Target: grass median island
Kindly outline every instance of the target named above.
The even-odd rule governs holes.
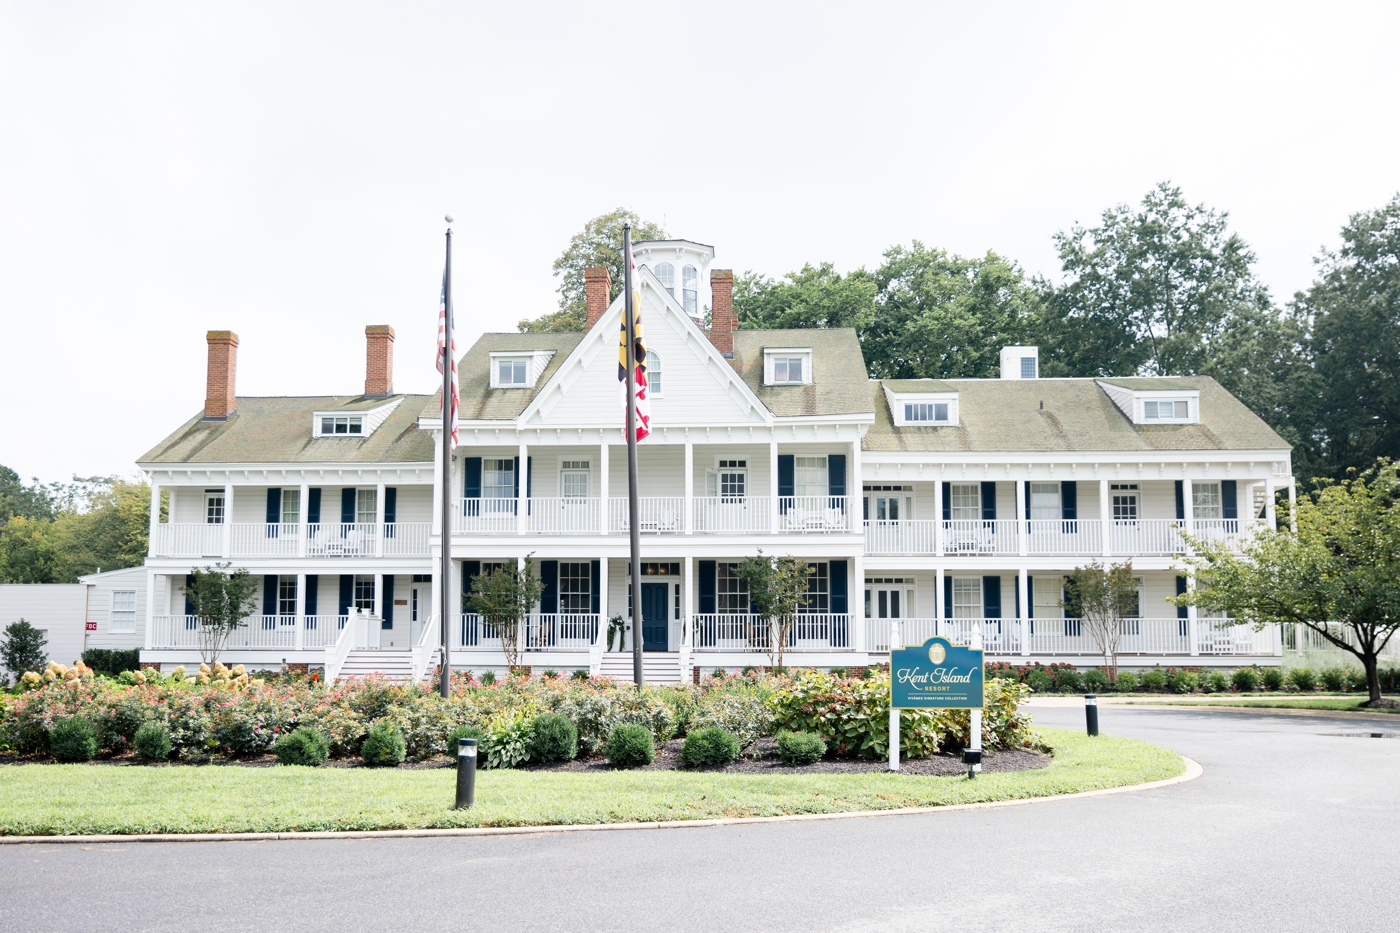
[[[0,835],[46,835],[402,829],[436,827],[546,825],[682,820],[890,809],[1042,797],[1160,780],[1180,775],[1186,767],[1180,755],[1140,741],[1104,736],[1092,740],[1076,732],[1043,728],[1041,735],[1055,750],[1055,761],[1045,769],[980,775],[977,779],[887,774],[759,775],[657,771],[589,774],[510,770],[480,772],[474,810],[452,811],[454,769],[167,767],[96,765],[16,765],[0,768]]]

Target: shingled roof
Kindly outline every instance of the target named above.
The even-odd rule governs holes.
[[[417,420],[432,396],[399,395],[383,398],[326,396],[320,397],[237,397],[237,411],[225,422],[204,421],[200,412],[137,460],[139,464],[194,463],[345,463],[432,462],[435,448],[430,434],[417,428]],[[373,433],[363,438],[344,436],[318,438],[311,436],[314,412],[342,411],[349,412],[366,411],[392,403],[398,398],[399,404]]]
[[[523,412],[553,377],[564,361],[583,339],[584,333],[484,333],[460,360],[458,368],[460,405],[459,421],[487,420],[506,421],[515,419]],[[532,388],[493,389],[490,385],[490,354],[494,352],[531,352],[551,349],[554,354]],[[421,412],[422,417],[437,420],[441,418],[440,389]]]
[[[1138,391],[1199,390],[1201,420],[1199,424],[1134,425],[1093,379],[1047,379],[1025,380],[971,379],[870,381],[867,386],[876,409],[876,421],[864,438],[863,449],[874,451],[1020,452],[1073,451],[1290,450],[1289,444],[1211,377],[1116,378],[1102,381]],[[959,426],[895,427],[884,388],[896,393],[958,392]]]
[[[774,415],[782,417],[858,414],[872,414],[874,410],[869,390],[868,376],[856,331],[849,328],[826,329],[756,330],[738,330],[733,333],[733,365],[748,386]],[[765,348],[811,348],[813,356],[812,369],[813,383],[806,385],[763,385]]]

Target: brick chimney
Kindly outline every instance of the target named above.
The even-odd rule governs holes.
[[[587,267],[585,271],[585,294],[586,310],[585,331],[591,330],[607,309],[611,302],[611,278],[609,270],[605,267]]]
[[[394,330],[389,325],[370,325],[365,328],[367,350],[365,387],[364,395],[374,397],[383,397],[393,394],[393,346],[395,338]]]
[[[736,328],[737,321],[732,308],[732,297],[734,278],[732,270],[712,270],[710,276],[712,299],[710,340],[725,357],[733,358],[733,332]]]
[[[236,353],[239,341],[237,335],[230,331],[209,331],[206,336],[208,347],[208,354],[204,421],[225,421],[236,411],[235,377],[236,365]]]

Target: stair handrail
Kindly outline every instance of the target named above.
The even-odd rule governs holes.
[[[411,649],[412,672],[410,682],[415,684],[421,681],[440,649],[435,637],[439,629],[437,617],[433,616],[423,628],[418,641]]]
[[[362,610],[356,609],[347,617],[345,626],[340,631],[334,644],[326,648],[325,667],[325,679],[327,684],[335,682],[339,676],[350,651],[360,646],[364,639],[361,634],[364,624],[364,615]]]

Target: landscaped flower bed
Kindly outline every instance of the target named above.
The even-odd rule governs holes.
[[[600,679],[514,678],[484,684],[468,675],[454,675],[452,695],[445,699],[416,686],[395,686],[374,678],[327,685],[302,675],[260,677],[215,670],[195,679],[150,673],[111,680],[87,672],[68,678],[61,675],[0,700],[0,749],[29,760],[46,760],[54,727],[79,716],[95,726],[97,755],[160,757],[162,725],[169,738],[169,758],[187,762],[266,756],[280,737],[306,726],[326,738],[332,760],[358,756],[368,732],[376,723],[395,749],[400,734],[407,759],[420,761],[448,753],[450,738],[465,733],[478,735],[485,767],[513,767],[539,760],[533,735],[536,718],[551,713],[565,717],[575,730],[580,757],[601,756],[614,729],[630,723],[645,729],[656,746],[705,728],[719,728],[735,737],[742,752],[783,729],[819,734],[833,757],[879,759],[887,755],[889,675],[872,671],[868,678],[839,677],[817,671],[708,677],[698,685],[637,688]],[[1016,709],[1028,691],[1010,680],[988,682],[983,738],[984,748],[1031,748],[1035,743],[1028,718]],[[905,757],[914,758],[960,747],[967,741],[969,716],[964,710],[938,713],[905,712],[901,733]]]

